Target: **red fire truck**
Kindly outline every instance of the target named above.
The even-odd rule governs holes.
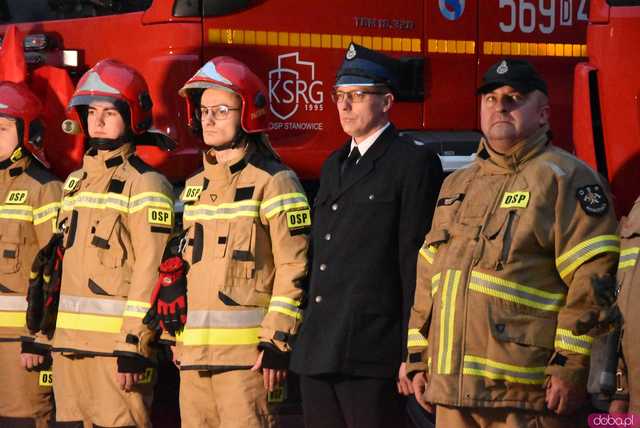
[[[329,92],[350,41],[402,58],[406,65],[401,99],[392,112],[392,119],[399,128],[414,133],[416,138],[433,144],[442,155],[470,155],[479,140],[478,102],[474,92],[483,71],[501,56],[520,56],[532,61],[549,82],[552,99],[552,120],[557,144],[571,150],[571,111],[573,67],[586,56],[585,34],[588,9],[587,0],[397,0],[393,2],[357,0],[132,0],[0,0],[0,24],[15,23],[26,36],[27,59],[34,67],[45,63],[65,66],[75,78],[103,57],[115,57],[137,68],[148,80],[154,104],[154,126],[179,141],[178,149],[171,154],[154,147],[139,147],[141,156],[178,183],[198,165],[199,143],[185,127],[185,104],[176,91],[208,58],[218,55],[230,55],[249,64],[267,83],[271,105],[270,132],[275,148],[306,182],[315,180],[326,156],[345,141]]]

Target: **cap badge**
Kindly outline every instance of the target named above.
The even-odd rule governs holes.
[[[357,52],[356,54],[355,46],[352,44],[351,44],[346,54],[346,58],[347,60],[351,60],[356,57]]]
[[[497,73],[501,75],[502,75],[508,72],[509,70],[506,60],[503,60],[496,70]]]

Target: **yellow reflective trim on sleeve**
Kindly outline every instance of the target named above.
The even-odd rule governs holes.
[[[26,312],[23,311],[19,312],[2,311],[0,314],[0,327],[10,327],[8,328],[17,327],[24,327],[26,324]]]
[[[620,256],[618,267],[618,270],[623,270],[635,266],[638,255],[640,252],[640,247],[630,247],[625,249],[621,251]]]
[[[297,209],[306,210],[310,209],[306,195],[298,192],[294,192],[280,195],[262,202],[260,206],[260,210],[263,211],[266,218],[271,218],[279,213]]]
[[[299,309],[300,303],[299,301],[286,297],[282,296],[272,296],[269,307],[267,312],[276,312],[292,317],[296,319],[302,319],[302,311]]]
[[[201,329],[193,329],[185,328],[182,335],[182,343],[186,346],[213,345],[255,345],[259,343],[259,338],[260,326],[254,328],[222,329],[221,328]]]
[[[572,352],[578,353],[583,355],[590,356],[593,338],[587,335],[575,336],[570,330],[559,328],[556,331],[556,336],[554,344],[555,348],[561,350],[566,350]]]
[[[131,300],[128,300],[125,305],[125,308],[123,312],[123,316],[125,316],[142,319],[146,314],[148,310],[151,306],[151,304],[147,302]]]
[[[291,317],[297,319],[302,319],[302,313],[300,312],[293,311],[284,307],[276,306],[270,306],[268,310],[268,312],[277,312]]]
[[[300,301],[283,296],[272,296],[271,298],[271,302],[280,302],[288,304],[293,306],[298,307],[301,305]]]
[[[34,225],[38,225],[43,223],[49,220],[57,218],[58,213],[61,207],[61,202],[54,202],[33,210],[33,221]]]
[[[98,332],[101,333],[120,333],[123,321],[121,317],[117,317],[100,315],[59,312],[57,317],[56,328],[61,329]]]
[[[13,190],[15,191],[10,191],[6,198],[5,203],[14,205],[17,204],[17,205],[22,204],[26,201],[29,192],[26,190]]]
[[[417,347],[421,347],[423,348],[428,346],[428,340],[421,334],[419,329],[415,328],[408,329],[408,337],[407,346],[408,348]]]
[[[145,208],[163,208],[172,211],[173,207],[173,201],[165,194],[158,192],[142,192],[131,197],[129,201],[129,212],[134,213]]]
[[[419,253],[429,264],[433,264],[435,256],[436,256],[438,249],[437,247],[433,245],[429,245],[426,249],[423,245],[420,250]]]
[[[574,271],[585,262],[599,254],[609,252],[620,252],[619,237],[616,235],[601,235],[582,242],[575,246],[573,248],[559,256],[556,260],[557,269],[561,277],[565,277]]]

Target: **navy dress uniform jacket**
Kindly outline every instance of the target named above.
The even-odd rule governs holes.
[[[428,149],[398,135],[391,124],[372,145],[342,183],[340,169],[350,151],[350,141],[329,157],[323,166],[318,193],[314,205],[314,217],[312,229],[312,267],[308,293],[308,303],[299,335],[294,346],[291,364],[292,370],[303,375],[338,374],[384,378],[395,378],[403,356],[406,326],[414,295],[417,255],[431,221],[443,175],[439,157]]]

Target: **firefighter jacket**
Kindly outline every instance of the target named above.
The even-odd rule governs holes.
[[[53,344],[54,350],[95,354],[136,354],[149,357],[148,344],[154,334],[141,322],[150,305],[150,299],[158,274],[158,267],[173,226],[173,200],[171,187],[164,176],[154,171],[135,155],[132,144],[126,144],[114,150],[97,150],[91,147],[84,156],[82,169],[72,173],[65,182],[59,223],[65,231],[65,248],[59,308]]]
[[[22,336],[29,336],[26,326],[26,314],[27,304],[26,297],[31,266],[38,251],[48,243],[56,228],[56,222],[60,205],[62,183],[30,156],[26,155],[14,161],[5,160],[6,165],[0,165],[0,197],[2,201],[0,208],[0,340],[17,340]]]
[[[426,367],[429,381],[425,398],[432,403],[464,407],[513,407],[541,411],[545,409],[545,383],[547,375],[555,375],[582,387],[586,385],[592,340],[590,335],[575,336],[572,332],[577,320],[598,308],[591,285],[591,277],[614,272],[619,253],[619,240],[616,234],[617,223],[607,186],[598,174],[573,156],[550,144],[545,126],[527,140],[520,142],[505,155],[497,154],[483,139],[474,162],[446,179],[440,194],[431,230],[426,236],[418,258],[416,295],[409,327],[409,372]]]
[[[190,266],[187,277],[188,301],[187,323],[178,343],[182,369],[205,369],[251,367],[257,361],[259,345],[277,346],[279,351],[288,352],[302,318],[301,303],[302,296],[301,281],[306,277],[308,236],[311,223],[308,201],[295,173],[279,162],[265,156],[250,145],[246,153],[227,163],[217,163],[213,155],[205,153],[202,170],[187,180],[181,199],[185,204],[183,217],[188,243],[184,256]]]
[[[621,219],[620,235],[621,239],[621,250],[617,276],[617,281],[620,288],[618,299],[618,305],[622,313],[624,322],[622,337],[622,351],[620,367],[623,388],[621,392],[629,395],[629,412],[640,413],[640,313],[635,305],[640,301],[639,266],[637,262],[640,251],[640,199],[637,199],[628,217]]]

